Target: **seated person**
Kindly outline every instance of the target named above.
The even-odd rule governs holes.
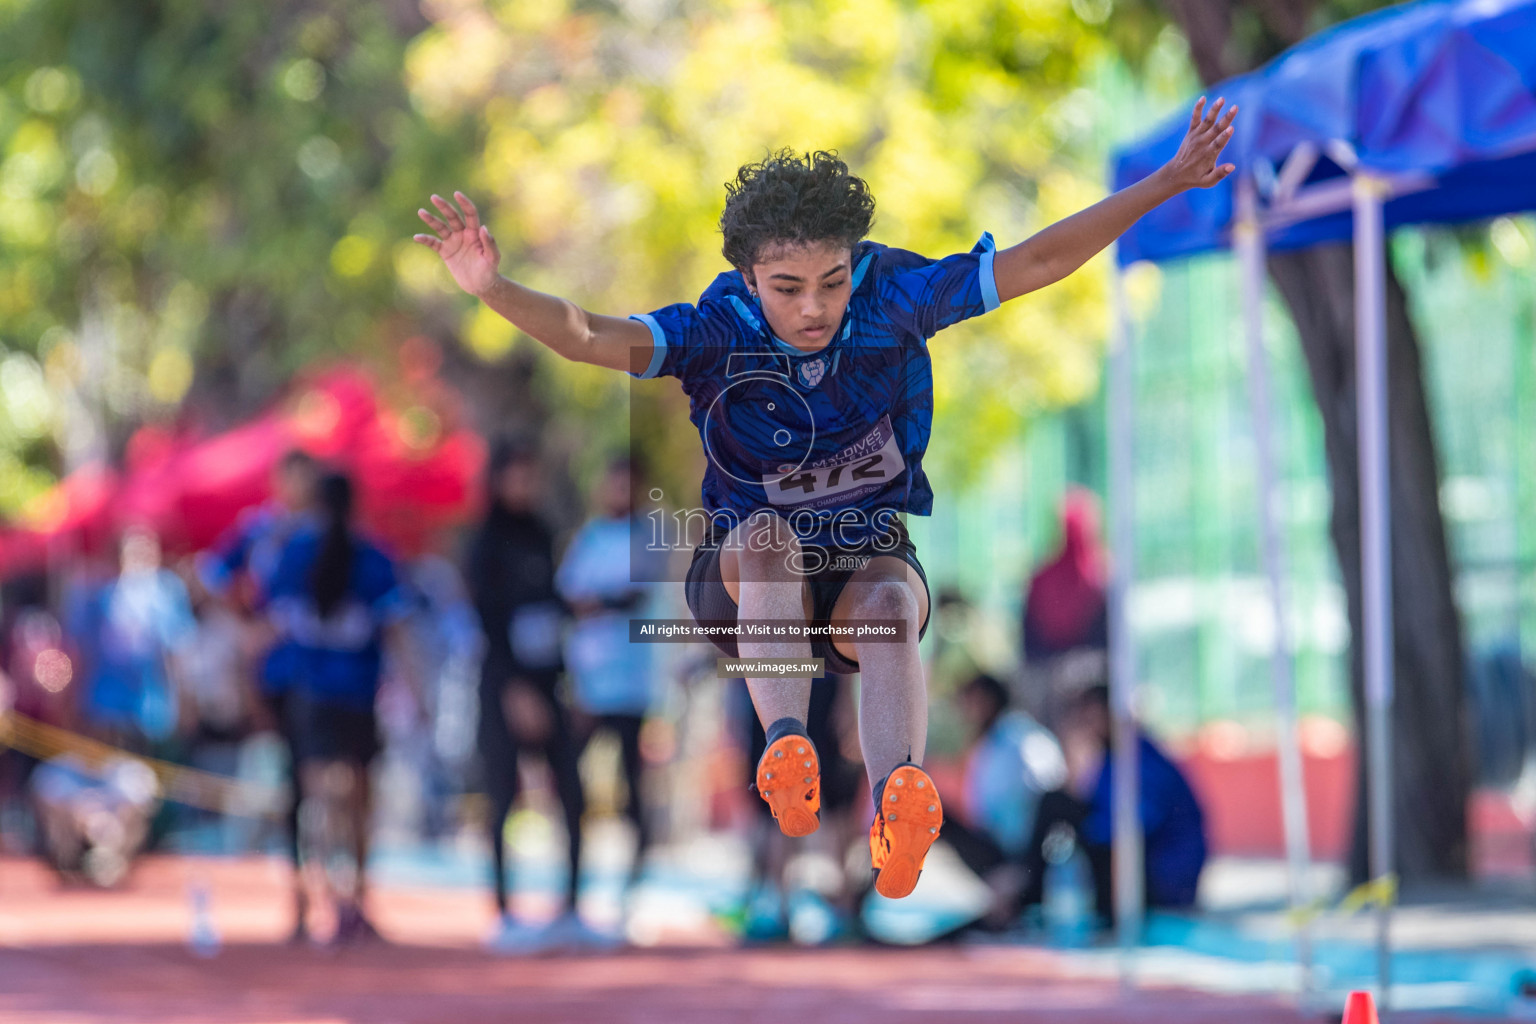
[[[1058,789],[1066,779],[1066,762],[1054,736],[1024,711],[1011,708],[1011,694],[1003,682],[983,672],[970,679],[957,694],[961,713],[971,730],[972,740],[966,751],[962,808],[946,820],[940,837],[992,891],[991,905],[978,926],[990,930],[1008,927],[1019,914],[1021,890],[1026,878],[1023,868],[1040,796]]]
[[[1069,827],[1092,867],[1096,911],[1102,921],[1114,920],[1111,860],[1114,772],[1111,750],[1111,718],[1108,686],[1096,683],[1069,704],[1062,732],[1069,770],[1067,787],[1041,797],[1024,863],[1028,874],[1021,900],[1026,906],[1041,902],[1046,863],[1045,848],[1053,830]],[[1202,811],[1189,784],[1177,766],[1146,735],[1138,733],[1139,811],[1144,835],[1145,899],[1151,908],[1186,908],[1193,905],[1207,852]]]

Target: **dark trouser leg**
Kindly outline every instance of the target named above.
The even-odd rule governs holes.
[[[299,815],[303,797],[300,772],[290,744],[289,778],[292,794],[285,817],[286,839],[287,849],[292,863],[297,871],[300,864],[299,829]]]
[[[1084,842],[1079,838],[1079,845],[1086,855],[1091,869],[1096,911],[1101,921],[1114,923],[1114,891],[1112,861],[1112,848],[1108,845]]]
[[[367,868],[370,836],[369,832],[372,804],[371,761],[359,761],[352,764],[352,786],[350,794],[352,821],[352,850],[357,868],[354,896],[357,905],[360,909],[365,902],[368,885]]]
[[[579,891],[582,836],[582,816],[585,810],[584,795],[578,769],[579,750],[566,710],[553,695],[545,695],[548,701],[551,718],[551,731],[545,751],[554,779],[557,794],[564,814],[569,839],[568,852],[569,879],[566,902],[566,909],[575,910]]]
[[[294,718],[296,711],[290,707],[290,696],[286,692],[267,696],[269,710],[280,736],[288,751],[288,778],[291,796],[284,818],[286,847],[293,867],[293,901],[295,920],[293,935],[300,938],[307,933],[308,898],[301,870],[300,815],[305,795],[298,737],[298,725]]]
[[[508,889],[506,855],[504,834],[506,819],[519,794],[520,785],[516,744],[507,725],[498,686],[481,691],[479,733],[477,742],[488,805],[486,825],[491,847],[493,870],[493,891],[498,913],[505,916],[508,908]]]
[[[268,708],[280,736],[288,751],[288,778],[292,797],[285,816],[286,837],[288,853],[296,871],[300,864],[299,827],[299,814],[303,796],[295,723],[290,719],[293,712],[289,709],[287,693],[266,696]]]
[[[951,847],[970,871],[982,878],[1005,861],[1005,855],[999,846],[985,834],[972,829],[957,821],[951,819],[944,822],[939,839]]]
[[[643,763],[640,745],[640,737],[644,719],[638,715],[614,715],[605,717],[605,723],[616,731],[620,740],[622,765],[627,791],[625,813],[635,829],[637,842],[635,857],[635,865],[637,869],[644,853],[650,845],[648,818],[643,798]]]
[[[1045,844],[1053,829],[1062,826],[1070,828],[1075,836],[1080,835],[1080,827],[1088,811],[1088,804],[1063,790],[1056,790],[1042,795],[1036,810],[1036,817],[1030,841],[1026,848],[1025,867],[1028,875],[1020,900],[1022,906],[1036,905],[1043,901],[1043,883],[1046,866]]]
[[[945,820],[939,838],[951,847],[970,871],[986,884],[993,894],[985,915],[971,926],[989,930],[1005,928],[1022,910],[1018,866],[988,834],[952,820]]]
[[[498,913],[504,915],[508,908],[508,886],[505,841],[505,823],[516,798],[516,785],[502,786],[499,792],[493,791],[489,796],[488,832],[492,850],[494,899]]]

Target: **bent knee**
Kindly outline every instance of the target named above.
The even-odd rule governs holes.
[[[750,580],[781,579],[792,574],[791,570],[803,559],[803,549],[800,539],[785,520],[771,512],[758,512],[753,514],[731,533],[729,544],[731,552],[742,569],[742,578]]]
[[[850,583],[853,592],[853,612],[857,617],[867,620],[900,620],[915,628],[919,607],[917,597],[906,582],[892,579]]]

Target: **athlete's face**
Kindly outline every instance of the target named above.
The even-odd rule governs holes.
[[[622,518],[628,516],[632,510],[633,481],[630,469],[622,467],[612,467],[606,473],[598,489],[598,505],[609,518]]]
[[[851,253],[848,247],[834,241],[769,247],[744,277],[757,296],[771,328],[778,338],[798,348],[814,352],[828,344],[841,322],[851,295]]]
[[[515,511],[528,511],[535,507],[539,499],[541,482],[538,464],[532,461],[514,460],[502,468],[496,480],[497,496],[506,507]]]
[[[292,512],[298,512],[309,508],[312,504],[317,481],[313,467],[305,463],[294,462],[279,465],[274,472],[273,481],[273,493],[284,508]]]
[[[159,539],[153,532],[140,528],[133,528],[122,537],[120,550],[121,568],[124,574],[152,571],[161,565],[161,551]]]

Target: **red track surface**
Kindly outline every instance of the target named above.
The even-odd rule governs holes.
[[[376,920],[392,942],[329,953],[277,944],[288,923],[282,871],[272,862],[159,858],[146,861],[123,892],[62,891],[49,875],[28,861],[0,860],[0,1020],[9,1024],[92,1024],[102,1022],[281,1024],[478,1024],[482,1022],[722,1022],[914,1024],[933,1021],[1099,1024],[1142,1022],[1275,1024],[1305,1019],[1278,1003],[1157,989],[1124,996],[1112,982],[1066,979],[1061,959],[1046,951],[1019,949],[743,951],[698,946],[549,959],[502,959],[483,954],[474,943],[491,923],[482,895],[457,891],[381,890],[373,902]],[[227,945],[214,960],[196,960],[183,944],[189,918],[186,885],[195,878],[211,885],[215,919]]]

